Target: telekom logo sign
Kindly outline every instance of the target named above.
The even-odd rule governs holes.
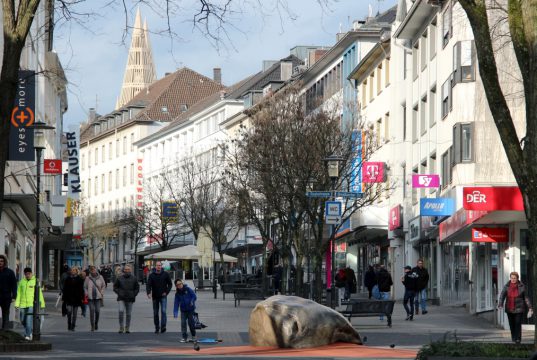
[[[364,183],[380,183],[385,181],[385,162],[364,162],[362,165],[363,173],[362,175]]]
[[[390,209],[389,216],[388,226],[389,230],[393,230],[398,228],[402,226],[401,213],[401,207],[402,206],[398,205]]]
[[[504,210],[511,211],[524,211],[524,206],[522,196],[518,187],[465,187],[463,190],[463,208],[467,210],[490,211]]]

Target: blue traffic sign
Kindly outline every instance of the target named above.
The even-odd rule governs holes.
[[[347,192],[339,191],[335,193],[336,198],[337,197],[341,197],[358,198],[363,198],[363,193],[353,192]]]
[[[342,213],[342,203],[338,201],[327,201],[325,204],[325,216],[328,217],[332,216],[333,217],[340,217]]]
[[[306,193],[307,198],[308,197],[315,197],[324,198],[328,198],[332,196],[332,193],[329,191],[310,191]]]

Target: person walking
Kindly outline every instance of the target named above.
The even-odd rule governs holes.
[[[2,254],[0,257],[0,306],[2,314],[2,329],[8,329],[10,320],[9,321],[11,303],[17,298],[17,279],[14,272],[8,266],[8,260],[6,256]]]
[[[415,312],[417,316],[419,314],[419,310],[420,304],[423,316],[428,313],[426,306],[427,296],[427,287],[429,280],[429,274],[427,270],[424,266],[423,258],[417,261],[417,266],[411,270],[418,275],[417,288],[415,300]]]
[[[66,262],[62,267],[61,274],[59,283],[60,291],[60,295],[63,300],[63,290],[65,282],[65,281],[70,275],[70,269]],[[62,301],[62,316],[66,316],[67,314],[67,309],[65,301]]]
[[[385,266],[381,264],[377,275],[376,282],[378,286],[380,296],[379,300],[387,300],[390,298],[391,286],[393,285],[393,281],[390,273],[386,270]],[[383,321],[384,317],[383,315],[380,315],[380,320]]]
[[[65,280],[63,288],[63,300],[65,303],[67,311],[68,325],[68,330],[73,331],[75,330],[78,308],[83,305],[84,295],[84,282],[80,276],[78,267],[73,266],[70,271],[69,276]]]
[[[418,276],[415,272],[413,272],[411,266],[407,265],[404,269],[404,274],[401,279],[402,282],[405,288],[403,303],[407,316],[405,320],[413,321],[414,309],[414,298],[417,290],[417,286]]]
[[[32,340],[33,322],[33,311],[35,295],[36,278],[33,275],[31,268],[28,267],[24,269],[24,278],[19,282],[17,292],[15,303],[15,308],[20,310],[19,316],[21,323],[24,327],[24,336],[26,340]],[[39,301],[41,309],[45,309],[45,303],[41,288],[39,290]]]
[[[353,269],[349,266],[348,265],[345,269],[345,290],[344,299],[346,300],[350,299],[351,294],[356,293],[357,289],[357,283],[355,273]]]
[[[178,318],[178,312],[180,309],[181,317],[181,323],[182,339],[179,341],[183,343],[187,342],[187,321],[192,337],[192,341],[196,341],[196,332],[194,320],[195,303],[197,299],[195,292],[180,279],[175,280],[176,291],[173,312],[174,318]]]
[[[373,266],[369,265],[367,270],[364,275],[364,285],[368,290],[368,299],[372,299],[372,290],[375,285],[375,281],[376,275]]]
[[[498,308],[504,308],[508,318],[511,333],[512,341],[519,345],[521,341],[522,331],[522,319],[526,305],[528,309],[528,319],[533,315],[533,310],[527,291],[526,287],[519,279],[519,274],[516,272],[511,272],[509,282],[504,286],[499,299]]]
[[[113,291],[118,295],[117,299],[119,306],[119,333],[130,333],[131,316],[133,305],[140,288],[139,284],[135,276],[132,275],[132,270],[130,265],[124,265],[123,273],[117,276],[113,286]],[[125,324],[124,321],[124,315],[125,317]]]
[[[149,275],[146,287],[147,297],[152,300],[155,330],[155,333],[165,333],[166,329],[167,315],[166,317],[167,296],[171,290],[172,283],[168,273],[162,269],[162,262],[157,262],[154,271]],[[159,323],[159,306],[160,308],[161,318]]]
[[[89,275],[86,277],[84,285],[85,294],[88,300],[89,307],[90,313],[90,317],[91,331],[95,331],[98,330],[98,325],[100,313],[101,304],[104,297],[104,293],[106,286],[104,279],[97,271],[95,266],[91,265],[89,268]]]

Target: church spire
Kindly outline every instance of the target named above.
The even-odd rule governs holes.
[[[153,59],[146,22],[142,25],[141,17],[139,7],[136,14],[132,35],[132,38],[120,96],[116,105],[116,109],[120,108],[130,101],[137,93],[148,86],[156,80],[156,72]]]

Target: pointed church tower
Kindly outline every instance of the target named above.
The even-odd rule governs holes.
[[[132,38],[122,87],[120,96],[116,104],[116,109],[120,108],[130,101],[138,92],[145,88],[156,80],[156,73],[147,28],[147,22],[142,26],[140,11],[138,8],[132,33]]]

